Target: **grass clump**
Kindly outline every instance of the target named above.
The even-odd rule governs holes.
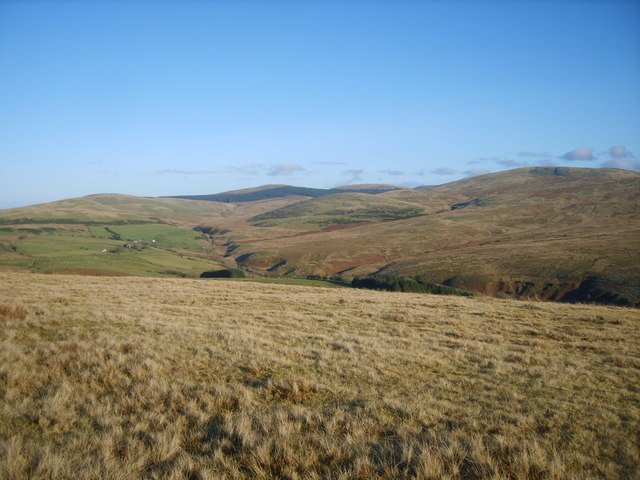
[[[0,317],[4,320],[24,320],[28,314],[28,310],[24,306],[18,305],[14,305],[0,304]]]

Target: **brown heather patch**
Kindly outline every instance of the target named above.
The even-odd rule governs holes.
[[[246,479],[250,478],[329,479],[538,479],[637,478],[640,474],[640,313],[634,309],[405,294],[200,280],[64,276],[5,273],[0,278],[1,309],[3,320],[0,369],[0,478],[101,478]]]
[[[0,317],[4,320],[24,320],[28,314],[28,310],[24,307],[20,305],[14,305],[0,304]]]
[[[273,266],[273,264],[263,260],[257,258],[253,259],[253,257],[251,260],[247,262],[247,266],[261,269],[265,269]]]
[[[348,229],[370,224],[372,222],[357,222],[353,223],[330,225],[319,230],[303,231],[285,235],[278,235],[269,239],[273,240],[280,240],[294,238],[303,236],[314,235],[329,232]],[[233,243],[240,245],[251,244],[261,241],[257,239],[250,240],[238,240]]]
[[[336,262],[324,268],[324,275],[333,275],[346,270],[354,268],[361,265],[368,265],[381,263],[385,261],[385,257],[378,254],[373,254],[360,254],[351,261]]]
[[[304,379],[279,379],[277,380],[269,380],[266,384],[266,389],[275,399],[287,400],[296,403],[301,403],[311,398],[311,397],[317,390],[313,384]]]
[[[354,228],[365,225],[369,224],[371,222],[353,222],[355,223],[338,224],[334,225],[330,225],[321,229],[322,232],[330,232],[334,231],[347,229]]]

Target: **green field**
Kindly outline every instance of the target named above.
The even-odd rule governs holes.
[[[119,237],[121,241],[126,241],[136,239],[157,247],[172,248],[193,251],[202,251],[202,246],[198,240],[202,238],[201,234],[169,225],[161,224],[136,224],[138,225],[90,227],[91,234],[95,237],[100,238],[115,238]]]
[[[166,274],[190,276],[198,276],[201,272],[221,266],[216,262],[188,257],[145,244],[140,250],[125,248],[123,241],[104,238],[97,238],[82,236],[56,235],[37,235],[15,240],[16,253],[28,258],[7,258],[0,261],[3,265],[26,266],[32,263],[32,270],[39,272],[51,272],[69,270],[92,270],[109,271],[144,276]],[[180,230],[169,226],[163,229],[148,229],[153,233],[160,233],[159,238],[155,245],[164,243],[176,248],[180,245],[188,244],[189,235],[193,235],[186,230],[182,236],[168,229]],[[136,229],[132,227],[127,233],[135,232],[139,233],[146,229]],[[92,232],[99,233],[99,227],[93,227]],[[173,236],[177,240],[172,243],[167,240]]]
[[[57,235],[39,235],[37,236],[28,236],[15,241],[16,248],[19,253],[30,255],[49,256],[59,256],[60,254],[83,255],[94,254],[104,249],[113,249],[121,246],[122,242],[106,239],[99,239],[83,236]]]
[[[111,232],[106,229],[111,227],[95,226],[90,226],[89,229],[92,236],[96,238],[104,238],[111,239],[113,235]]]
[[[73,223],[68,225],[61,224],[54,227],[31,224],[6,226],[0,230],[3,239],[0,251],[0,266],[29,268],[33,271],[47,273],[56,272],[110,274],[124,274],[146,276],[171,275],[197,277],[204,271],[221,267],[220,263],[204,258],[194,258],[202,252],[202,235],[191,230],[165,224],[158,224],[102,225]]]
[[[17,267],[26,267],[31,266],[32,260],[28,258],[0,258],[0,266]]]

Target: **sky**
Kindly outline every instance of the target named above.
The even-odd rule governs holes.
[[[446,183],[470,176],[527,166],[551,165],[640,169],[640,0],[435,1],[331,0],[319,1],[108,1],[0,0],[0,210],[97,193],[119,193],[143,196],[207,194],[268,184],[285,184],[321,188],[347,184],[384,183],[411,187]]]

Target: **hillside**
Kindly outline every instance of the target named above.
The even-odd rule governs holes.
[[[97,195],[23,208],[0,211],[0,267],[44,272],[79,271],[98,273],[198,276],[201,272],[221,267],[241,268],[251,275],[282,276],[337,275],[347,280],[360,275],[422,276],[429,281],[496,296],[532,297],[564,301],[588,301],[640,306],[640,248],[640,173],[613,169],[577,169],[561,167],[534,167],[483,175],[438,186],[415,189],[397,188],[387,185],[355,185],[326,190],[274,185],[225,193],[224,201],[183,198],[144,198],[111,194]],[[126,241],[138,239],[137,249],[127,248]]]
[[[640,236],[640,174],[621,170],[535,168],[515,170],[468,179],[428,189],[390,191],[375,197],[376,201],[386,199],[412,204],[423,209],[422,214],[400,219],[381,218],[374,222],[358,222],[359,218],[339,229],[329,228],[313,233],[309,225],[298,224],[300,212],[310,201],[299,203],[266,215],[277,214],[279,218],[271,223],[272,230],[245,225],[237,230],[241,237],[228,236],[225,240],[237,245],[232,255],[246,267],[267,270],[279,264],[278,272],[348,276],[379,273],[394,275],[425,275],[433,281],[494,295],[536,296],[544,299],[598,301],[637,305],[640,301],[639,252],[637,240]],[[294,235],[279,228],[286,224],[288,212],[290,228],[298,225],[298,233]],[[323,218],[323,224],[330,225],[330,219]]]
[[[234,207],[222,204],[194,202],[184,202],[168,198],[156,199],[117,194],[97,194],[84,197],[0,211],[0,225],[51,224],[116,225],[150,223],[181,223],[190,221],[197,222],[209,217],[218,218],[231,214]]]
[[[321,227],[362,222],[375,222],[396,220],[418,216],[424,213],[422,208],[412,203],[361,193],[340,193],[309,200],[303,201],[258,215],[249,219],[252,224],[259,227],[279,226],[289,228],[298,228],[303,225],[311,227]]]
[[[353,185],[338,187],[331,189],[323,189],[291,186],[287,185],[268,185],[260,187],[206,195],[190,195],[167,197],[168,198],[173,198],[193,200],[199,200],[228,203],[251,202],[268,199],[295,196],[315,198],[339,193],[352,192],[356,192],[374,194],[382,193],[386,191],[400,189],[391,185],[373,185]]]
[[[0,478],[169,478],[184,479],[207,478],[449,479],[637,478],[640,471],[637,440],[640,429],[640,333],[638,311],[625,308],[318,288],[252,284],[215,280],[79,277],[4,272],[0,277],[0,320],[4,328],[0,369]]]

